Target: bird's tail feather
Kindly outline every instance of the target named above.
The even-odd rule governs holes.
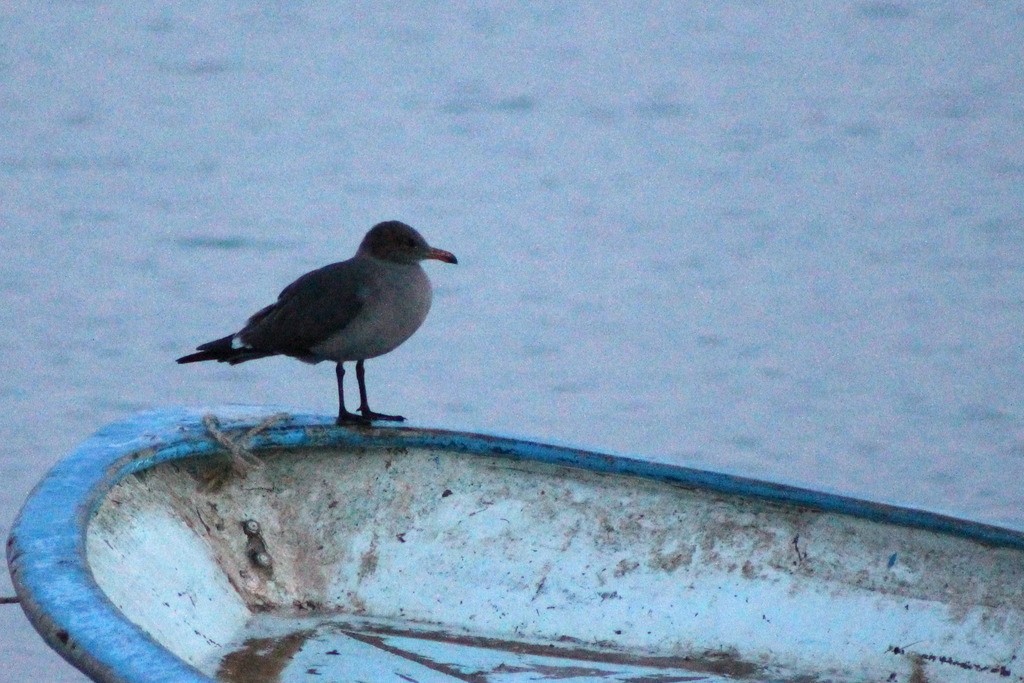
[[[176,362],[180,364],[214,360],[220,362],[226,362],[232,365],[260,358],[277,355],[276,352],[259,350],[246,346],[239,347],[234,345],[235,335],[229,335],[222,338],[205,343],[197,347],[197,352],[178,358]]]

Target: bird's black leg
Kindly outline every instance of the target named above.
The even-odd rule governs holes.
[[[336,366],[336,373],[338,388],[339,410],[338,416],[336,422],[337,425],[351,424],[366,424],[370,421],[367,417],[346,411],[344,400],[343,381],[344,373],[343,363],[338,362]]]
[[[400,422],[405,420],[403,416],[381,414],[372,411],[368,405],[364,374],[364,360],[358,360],[356,364],[356,373],[360,395],[360,405],[359,410],[363,418],[371,420],[375,420],[396,421]]]

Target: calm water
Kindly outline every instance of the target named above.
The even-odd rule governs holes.
[[[336,410],[332,369],[276,358],[234,368],[175,365],[172,360],[201,342],[231,332],[301,272],[349,256],[370,224],[389,217],[405,220],[460,258],[460,266],[427,265],[436,286],[435,307],[425,327],[400,350],[367,366],[374,408],[406,414],[417,424],[524,436],[811,486],[1024,528],[1024,71],[1024,12],[1018,2],[867,2],[818,3],[578,3],[379,8],[373,4],[217,2],[179,8],[153,3],[5,3],[0,6],[0,345],[5,363],[0,380],[0,533],[5,536],[21,501],[51,464],[99,426],[141,409],[180,404],[270,403],[329,414]],[[83,681],[43,645],[15,607],[0,608],[0,680]]]

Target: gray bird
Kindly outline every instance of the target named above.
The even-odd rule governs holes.
[[[275,355],[286,355],[308,363],[335,361],[339,404],[337,424],[366,423],[375,420],[404,421],[402,416],[377,413],[369,409],[364,377],[364,360],[388,353],[408,339],[423,323],[431,305],[432,287],[419,262],[430,258],[454,264],[458,261],[452,253],[431,247],[415,229],[397,220],[377,224],[366,234],[354,257],[310,272],[298,278],[281,292],[277,301],[254,314],[240,331],[197,347],[197,352],[178,358],[178,364],[212,360],[234,364]],[[343,385],[343,363],[355,360],[360,397],[359,415],[345,409]]]

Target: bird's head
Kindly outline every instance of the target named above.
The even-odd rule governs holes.
[[[409,264],[428,259],[434,259],[454,264],[458,261],[453,254],[447,251],[431,247],[417,231],[408,225],[398,221],[387,221],[375,225],[365,236],[357,253],[369,255],[380,260]]]

